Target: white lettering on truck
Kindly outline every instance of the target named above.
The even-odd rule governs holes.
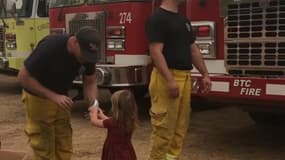
[[[120,24],[122,24],[129,23],[129,25],[132,21],[132,16],[131,12],[121,12],[119,13],[120,19]]]
[[[255,88],[250,86],[252,86],[252,82],[251,80],[237,79],[235,80],[234,81],[233,86],[236,87],[241,87],[240,90],[240,95],[256,96],[261,96],[261,88]]]

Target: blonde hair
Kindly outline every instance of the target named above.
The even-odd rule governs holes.
[[[118,90],[120,91],[116,91],[111,97],[112,109],[112,118],[118,123],[119,127],[123,127],[124,128],[128,131],[133,132],[135,129],[136,128],[138,119],[137,114],[137,106],[134,95],[133,95],[131,91],[127,90]]]

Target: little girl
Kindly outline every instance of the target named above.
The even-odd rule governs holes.
[[[121,90],[114,93],[111,98],[112,108],[112,117],[107,117],[102,111],[99,107],[89,107],[91,121],[95,126],[103,128],[107,128],[108,131],[106,140],[105,141],[102,154],[102,160],[137,160],[135,152],[133,146],[131,142],[132,135],[136,127],[137,123],[137,106],[133,94],[128,90]]]

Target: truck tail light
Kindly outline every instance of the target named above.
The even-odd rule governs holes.
[[[192,24],[193,32],[194,32],[196,36],[196,40],[195,42],[198,46],[204,58],[216,58],[216,26],[214,21],[193,21]]]
[[[210,35],[210,26],[199,26],[197,30],[197,36],[200,37],[209,37]]]
[[[10,50],[13,50],[17,48],[16,35],[17,34],[11,33],[7,33],[5,34],[6,44],[6,48]]]
[[[108,26],[106,30],[107,30],[107,36],[106,34],[107,40],[107,50],[118,51],[123,51],[125,48],[125,27],[123,26]]]
[[[107,27],[107,38],[125,38],[125,27],[123,26],[111,26]]]
[[[16,34],[12,33],[7,33],[5,36],[6,40],[7,40],[11,41],[16,40]]]

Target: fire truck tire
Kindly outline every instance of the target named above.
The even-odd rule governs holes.
[[[277,113],[259,112],[249,112],[248,111],[249,115],[254,122],[259,125],[285,125],[285,114]]]
[[[211,101],[205,98],[196,96],[192,96],[191,101],[191,106],[193,111],[203,111],[207,110],[214,109],[224,106],[224,104],[213,101]]]

